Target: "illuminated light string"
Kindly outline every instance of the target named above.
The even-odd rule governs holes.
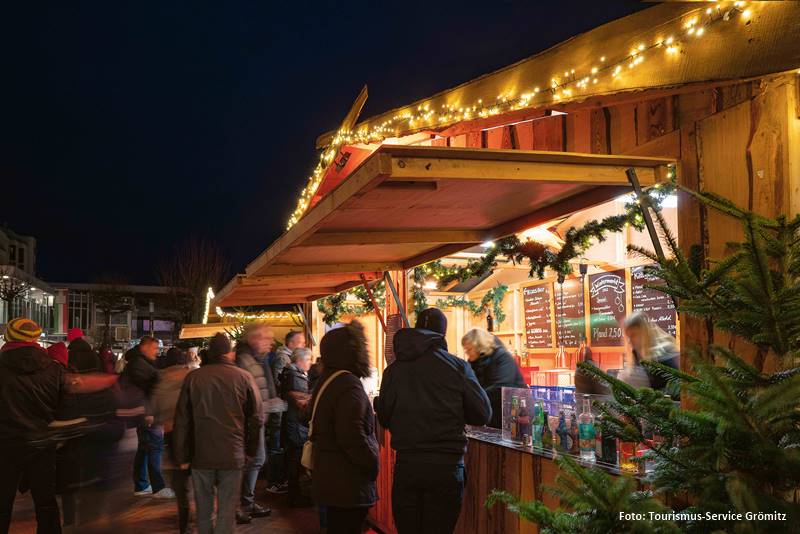
[[[297,314],[290,312],[266,312],[249,314],[245,312],[226,312],[220,307],[216,307],[216,311],[217,315],[223,318],[233,318],[241,320],[273,320],[292,319],[297,325]]]
[[[320,156],[320,160],[308,181],[287,224],[288,231],[305,213],[318,189],[327,168],[344,145],[377,142],[398,133],[400,124],[404,122],[411,128],[437,127],[468,120],[488,117],[529,107],[534,103],[545,103],[549,99],[555,102],[565,101],[596,84],[605,76],[615,80],[642,64],[651,51],[663,48],[667,55],[675,55],[694,40],[699,39],[710,30],[711,24],[738,19],[749,22],[753,12],[742,1],[718,3],[711,7],[697,9],[683,15],[681,28],[671,35],[660,36],[649,44],[638,42],[620,60],[610,61],[608,55],[599,55],[599,63],[593,66],[585,73],[577,73],[573,67],[551,76],[549,84],[537,85],[515,97],[514,92],[498,95],[493,103],[487,103],[481,98],[469,105],[451,104],[441,104],[438,110],[432,108],[430,102],[417,105],[415,111],[403,111],[372,127],[364,126],[357,131],[339,130]]]

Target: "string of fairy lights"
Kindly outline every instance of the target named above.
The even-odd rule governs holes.
[[[297,325],[301,325],[302,321],[297,313],[285,311],[273,312],[243,312],[239,311],[233,312],[227,312],[217,305],[216,310],[217,316],[221,318],[231,318],[242,321],[274,321],[290,319]],[[215,297],[213,289],[209,287],[206,294],[205,306],[203,315],[202,324],[208,324],[208,320],[212,301]]]
[[[445,126],[453,123],[492,116],[550,102],[561,102],[589,94],[590,88],[604,79],[613,81],[623,79],[626,72],[633,70],[654,54],[663,50],[664,55],[675,57],[686,53],[686,48],[714,29],[717,24],[731,21],[750,22],[753,10],[743,1],[721,2],[687,12],[678,19],[680,27],[671,34],[661,33],[649,42],[643,40],[621,55],[598,55],[596,64],[584,72],[574,68],[569,68],[551,76],[549,83],[533,86],[518,95],[512,92],[498,95],[494,102],[486,102],[481,98],[470,104],[442,104],[439,110],[432,109],[430,103],[418,104],[416,109],[399,113],[374,126],[364,125],[355,132],[343,130],[337,132],[325,150],[321,153],[319,161],[300,196],[295,210],[288,221],[287,230],[297,223],[308,208],[320,185],[326,171],[342,147],[349,144],[379,142],[386,138],[406,131]]]

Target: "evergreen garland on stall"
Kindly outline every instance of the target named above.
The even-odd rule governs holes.
[[[342,315],[363,315],[374,311],[374,307],[372,301],[363,285],[361,285],[349,290],[317,300],[317,308],[323,315],[323,320],[326,324],[331,325],[336,324]],[[374,298],[381,312],[385,309],[386,300],[385,291],[385,282],[381,280],[370,287]],[[353,305],[347,304],[347,299],[348,293],[352,293],[361,303],[360,305]]]
[[[598,407],[603,417],[602,432],[626,441],[646,444],[655,467],[648,480],[654,496],[640,495],[641,501],[621,503],[614,483],[597,484],[603,477],[597,468],[565,467],[571,479],[557,491],[565,508],[553,511],[500,491],[487,501],[487,506],[502,501],[510,510],[539,525],[542,532],[654,532],[673,525],[607,523],[598,531],[594,518],[612,518],[620,511],[635,511],[645,505],[654,507],[657,501],[684,503],[678,511],[704,517],[698,521],[687,515],[675,520],[681,532],[795,532],[800,516],[800,328],[800,217],[769,219],[739,207],[715,194],[686,191],[707,207],[728,215],[742,226],[745,241],[729,245],[729,255],[721,260],[704,258],[702,248],[695,246],[687,257],[680,251],[661,214],[655,211],[657,227],[671,254],[668,259],[659,259],[650,251],[631,246],[631,250],[657,263],[650,271],[665,282],[665,286],[652,286],[678,299],[678,310],[706,321],[710,344],[704,350],[688,349],[692,375],[655,363],[642,362],[651,373],[659,374],[681,389],[690,402],[680,406],[651,388],[636,388],[581,362],[579,370],[609,385],[614,400]],[[756,517],[747,518],[747,512],[785,512],[787,521],[761,521]],[[706,513],[741,512],[743,521],[707,520]],[[714,344],[714,333],[721,331],[729,333],[724,345]],[[768,360],[772,371],[764,372]]]
[[[443,300],[439,300],[436,304],[437,307],[444,309],[455,307],[463,308],[469,310],[474,316],[478,316],[486,310],[491,303],[495,324],[499,325],[505,320],[506,316],[502,306],[503,299],[508,290],[508,286],[500,284],[494,288],[488,290],[479,303],[477,303],[465,297],[460,297],[450,296]]]

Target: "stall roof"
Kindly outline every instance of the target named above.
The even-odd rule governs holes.
[[[381,277],[385,270],[407,269],[484,242],[506,236],[610,199],[630,190],[625,169],[634,168],[643,187],[666,180],[668,159],[533,151],[383,145],[248,266],[245,274],[236,277],[216,295],[215,303],[222,307],[311,301]]]
[[[800,61],[800,2],[722,2],[665,2],[592,29],[518,62],[441,92],[361,121],[352,130],[374,132],[380,137],[408,135],[415,132],[437,130],[466,121],[480,122],[480,108],[467,118],[463,111],[483,107],[491,115],[524,108],[566,109],[569,103],[616,94],[707,82],[742,79],[796,69]],[[317,147],[328,146],[336,132],[328,132],[318,136]]]

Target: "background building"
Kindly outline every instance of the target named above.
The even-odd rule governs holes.
[[[78,327],[99,342],[104,339],[108,330],[108,341],[115,345],[125,345],[146,335],[153,335],[168,345],[177,340],[181,325],[184,321],[180,306],[182,296],[170,288],[161,286],[85,283],[56,283],[56,313],[67,329]]]
[[[5,226],[0,226],[0,332],[9,319],[20,316],[27,316],[38,322],[46,333],[52,333],[60,329],[60,325],[56,324],[53,312],[55,293],[51,287],[36,277],[36,241],[34,237],[20,235]]]

